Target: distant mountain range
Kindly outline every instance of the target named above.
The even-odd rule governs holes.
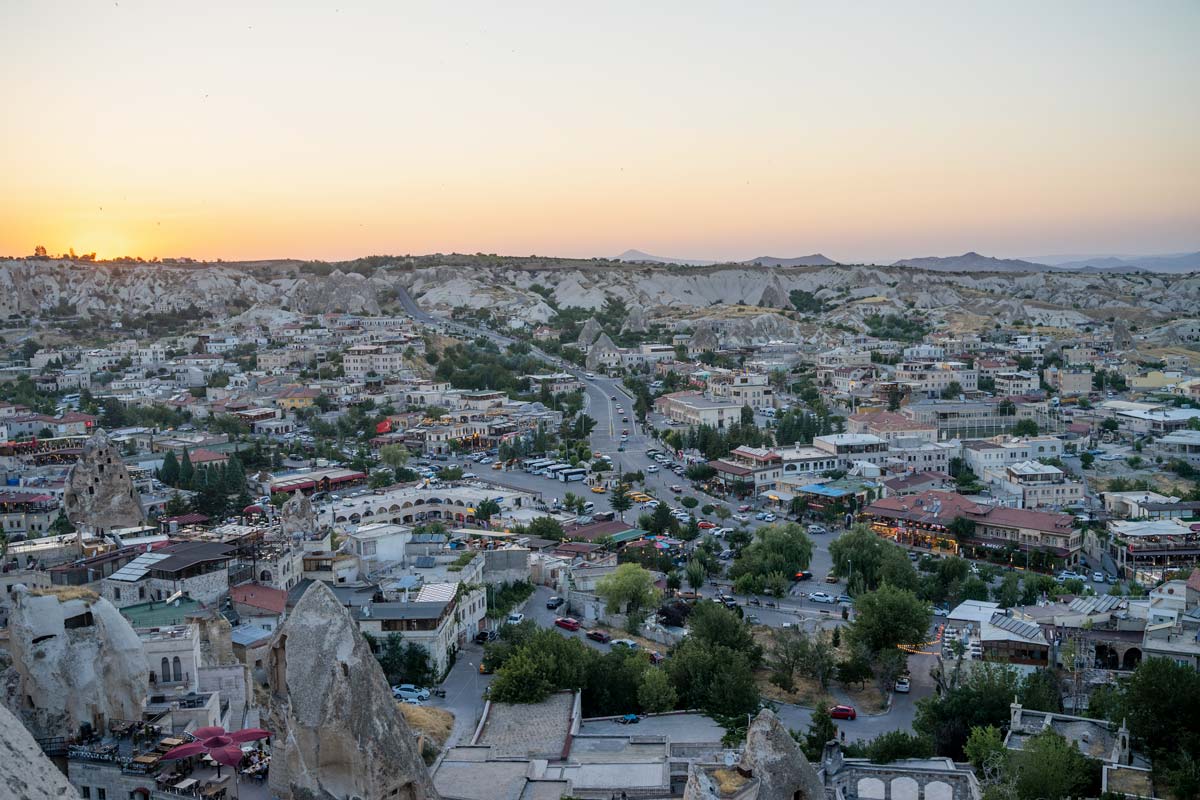
[[[654,255],[635,249],[630,249],[617,256],[615,260],[637,263],[650,263],[675,264],[693,266],[707,266],[723,263],[754,264],[764,266],[779,266],[783,267],[800,266],[832,266],[839,263],[819,253],[805,256],[789,258],[783,258],[771,256],[762,256],[738,262],[727,262],[711,260],[673,258]]]
[[[1134,255],[1045,256],[1036,260],[1061,269],[1117,271],[1142,270],[1157,272],[1176,273],[1200,271],[1200,251],[1192,253],[1138,256]]]
[[[1051,268],[1045,265],[1017,259],[999,259],[985,256],[972,251],[959,256],[945,257],[925,257],[905,259],[894,262],[891,266],[907,267],[927,270],[961,272],[970,271],[1017,272],[1029,272],[1044,271]]]
[[[763,256],[754,258],[742,263],[766,266],[781,266],[785,267],[796,266],[832,266],[839,263],[817,252],[817,254],[791,258],[781,258],[769,256]]]
[[[1069,256],[1049,256],[1026,259],[1003,259],[986,256],[973,251],[958,256],[909,258],[895,261],[889,266],[948,272],[1035,272],[1058,271],[1087,272],[1130,272],[1145,271],[1165,273],[1185,273],[1200,270],[1200,252],[1180,254],[1136,256],[1119,255]],[[812,266],[832,266],[840,263],[820,254],[789,258],[762,256],[738,262],[727,262],[697,259],[685,259],[657,256],[637,250],[628,250],[618,256],[616,260],[637,263],[675,264],[691,266],[707,266],[724,263],[750,264],[775,267]]]

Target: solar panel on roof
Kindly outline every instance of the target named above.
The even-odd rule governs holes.
[[[1041,629],[1038,625],[1001,614],[995,614],[990,622],[993,626],[1029,639],[1034,639],[1041,638],[1042,634]]]
[[[415,568],[428,569],[436,567],[436,559],[432,556],[418,556],[415,561]]]
[[[126,582],[131,582],[139,580],[147,574],[154,564],[169,557],[169,553],[153,552],[141,554],[109,577],[111,579]]]

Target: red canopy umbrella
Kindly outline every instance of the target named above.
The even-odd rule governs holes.
[[[163,760],[173,760],[206,753],[216,762],[235,768],[241,762],[242,752],[238,744],[270,737],[272,734],[264,729],[252,728],[231,733],[227,733],[223,727],[217,726],[201,727],[192,733],[196,740],[173,748],[163,755]]]

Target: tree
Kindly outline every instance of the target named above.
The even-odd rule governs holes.
[[[494,499],[488,498],[480,502],[476,505],[474,515],[477,520],[488,521],[493,516],[497,515],[502,511],[499,505]]]
[[[1069,798],[1093,796],[1088,790],[1094,779],[1099,789],[1099,764],[1080,753],[1077,747],[1052,729],[1036,735],[1024,743],[1024,747],[1010,757],[1009,778],[1017,800],[1040,800],[1044,798]]]
[[[688,584],[693,592],[698,592],[703,585],[706,575],[703,565],[697,559],[692,559],[687,562],[685,569],[685,577]]]
[[[236,455],[231,455],[227,463],[223,475],[224,490],[229,494],[236,494],[246,490],[246,476],[244,468],[240,458]]]
[[[638,703],[645,713],[661,713],[674,709],[677,702],[677,694],[671,683],[666,671],[658,669],[647,669],[642,675],[641,681],[637,691]]]
[[[1095,460],[1095,456],[1089,452],[1085,452],[1080,455],[1080,464],[1083,470],[1089,470],[1093,467]]]
[[[795,687],[795,676],[803,668],[810,649],[810,639],[799,627],[773,629],[770,643],[767,654],[767,664],[771,672],[770,681],[787,692],[791,692]]]
[[[610,502],[611,508],[619,514],[622,521],[624,521],[624,513],[632,507],[633,501],[629,494],[628,486],[624,483],[619,483],[615,488],[610,498]]]
[[[873,653],[902,644],[911,644],[923,641],[930,626],[932,613],[928,604],[918,598],[912,591],[884,585],[878,589],[858,596],[855,601],[857,615],[849,630],[852,641],[860,642]]]
[[[61,507],[50,528],[50,533],[54,535],[63,535],[71,533],[75,530],[74,526],[69,520]]]
[[[1033,419],[1027,418],[1016,421],[1012,429],[1013,436],[1037,436],[1039,432],[1039,427]]]
[[[689,619],[689,640],[694,640],[710,647],[723,647],[746,656],[751,667],[756,667],[762,662],[762,648],[755,643],[750,627],[736,614],[721,604],[711,601],[706,601],[696,605]]]
[[[903,549],[879,537],[865,525],[856,525],[831,543],[829,549],[832,557],[835,574],[849,578],[852,574],[857,584],[867,591],[873,590],[885,582],[897,587],[916,591],[920,580]]]
[[[959,680],[950,682],[943,686],[939,694],[919,700],[913,726],[914,731],[929,737],[933,741],[936,754],[962,760],[969,733],[973,727],[991,725],[1002,727],[1008,724],[1013,697],[1019,696],[1021,680],[1015,669],[1007,665],[981,662],[972,669],[959,672]]]
[[[1062,692],[1060,682],[1054,672],[1046,669],[1039,669],[1026,676],[1022,684],[1020,699],[1022,706],[1031,710],[1058,713],[1062,711]]]
[[[970,731],[964,750],[967,759],[975,768],[977,772],[981,772],[988,766],[999,767],[1006,755],[1006,749],[1004,743],[1004,737],[999,728],[993,725],[973,727]]]
[[[961,384],[957,381],[952,381],[941,391],[941,397],[944,399],[956,399],[961,395],[963,390]]]
[[[192,488],[195,477],[195,470],[191,462],[189,452],[185,448],[179,470],[178,485],[181,488]]]
[[[1009,608],[1018,604],[1021,598],[1020,585],[1020,580],[1018,576],[1015,572],[1008,572],[1004,577],[999,585],[993,590],[993,600],[999,604],[1002,608]]]
[[[801,745],[806,757],[811,761],[819,761],[826,743],[837,738],[837,730],[836,725],[826,709],[814,709],[808,730]]]
[[[837,664],[837,679],[844,685],[848,687],[854,682],[865,688],[865,681],[872,677],[873,673],[867,651],[857,647],[850,657]]]
[[[596,585],[596,594],[605,600],[607,613],[612,614],[624,612],[631,621],[636,620],[640,623],[648,609],[653,608],[659,599],[660,592],[654,585],[654,576],[641,566],[631,563],[619,564],[615,571],[600,579]]]
[[[410,455],[409,451],[403,445],[395,444],[390,444],[380,448],[379,454],[382,461],[394,470],[398,470],[405,467],[409,461]]]
[[[972,575],[963,582],[958,597],[958,601],[970,600],[987,601],[989,597],[989,591],[988,584],[978,576]]]
[[[772,573],[779,573],[786,576],[793,576],[797,572],[807,568],[812,560],[813,543],[800,525],[792,523],[765,525],[756,531],[755,539],[743,549],[729,572],[730,577],[736,580],[740,576],[747,575],[765,579]]]
[[[932,743],[928,738],[901,730],[894,730],[879,735],[867,745],[866,756],[873,763],[885,764],[904,759],[930,758],[934,753]]]
[[[525,528],[525,533],[533,537],[551,540],[560,540],[565,536],[565,532],[561,524],[554,517],[548,516],[540,516],[533,519]]]
[[[744,715],[755,710],[759,703],[759,692],[746,654],[722,645],[714,646],[693,635],[684,639],[663,665],[678,695],[680,706],[687,708],[700,708],[712,714],[731,715]],[[693,612],[693,618],[698,610],[709,604],[699,604]]]
[[[1100,423],[1100,427],[1103,431],[1113,433],[1117,432],[1119,430],[1120,426],[1119,422],[1115,419],[1111,418],[1107,418]]]
[[[173,487],[178,486],[180,478],[180,466],[173,450],[167,450],[163,458],[163,462],[158,473],[159,480],[166,485]]]

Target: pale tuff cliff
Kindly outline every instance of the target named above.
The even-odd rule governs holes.
[[[1200,305],[1200,274],[1079,274],[1067,272],[934,272],[905,267],[844,266],[760,267],[745,265],[683,267],[558,260],[486,259],[434,256],[398,259],[364,275],[332,269],[321,275],[296,262],[194,266],[74,264],[49,261],[0,261],[0,315],[15,319],[66,313],[107,318],[179,311],[194,306],[199,312],[219,319],[256,306],[305,312],[376,313],[393,300],[397,286],[406,287],[426,309],[483,308],[537,323],[554,315],[546,296],[559,305],[600,309],[610,296],[647,310],[695,312],[724,304],[784,308],[792,290],[809,291],[834,306],[869,297],[902,307],[928,311],[952,308],[1003,319],[1037,320],[1038,311],[1059,310],[1053,318],[1065,323],[1133,314],[1155,320],[1179,316]]]
[[[742,757],[737,765],[740,785],[738,797],[742,800],[824,800],[826,793],[822,782],[816,770],[808,761],[798,745],[771,710],[763,709],[749,727]],[[702,767],[693,764],[690,768],[683,800],[719,800],[730,795],[722,792],[718,784],[720,768]]]
[[[141,523],[144,518],[138,495],[119,452],[101,429],[84,442],[80,457],[69,472],[63,497],[64,509],[69,520],[78,527],[104,533],[114,528],[131,527]]]
[[[103,724],[110,719],[140,719],[149,686],[149,670],[140,639],[128,622],[109,601],[83,590],[66,590],[61,599],[57,592],[35,595],[18,586],[14,592],[9,625],[9,647],[13,663],[7,683],[7,705],[37,737],[67,736],[78,732],[81,723]]]
[[[274,732],[269,783],[274,796],[291,800],[339,800],[356,797],[366,800],[432,800],[438,797],[413,735],[400,712],[381,669],[349,613],[326,584],[317,581],[311,585],[273,638],[268,664],[270,688],[270,729]]]
[[[28,730],[6,709],[0,706],[0,796],[10,800],[63,800],[80,797],[78,793],[59,769],[49,760]]]

